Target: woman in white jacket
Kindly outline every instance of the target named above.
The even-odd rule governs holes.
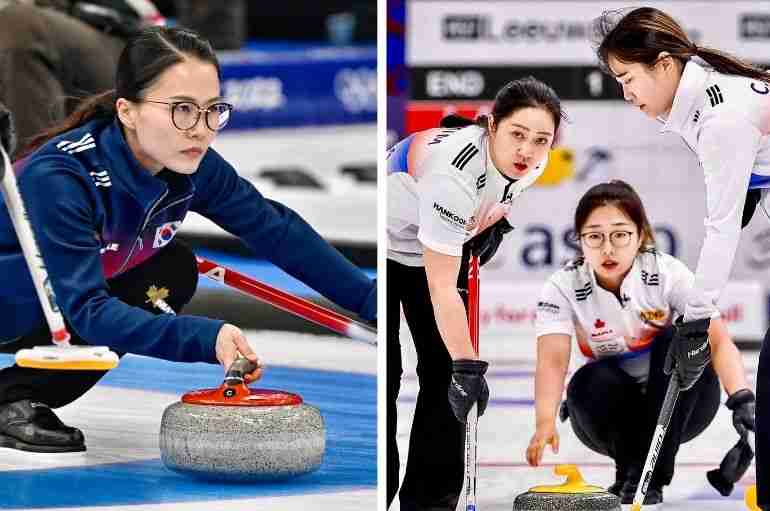
[[[706,204],[705,235],[695,275],[695,287],[685,307],[682,324],[672,344],[678,364],[677,371],[685,389],[693,384],[709,361],[708,349],[692,358],[683,355],[706,344],[710,311],[727,283],[742,228],[749,222],[758,202],[765,202],[770,183],[770,75],[721,51],[695,45],[674,18],[659,10],[645,6],[622,13],[606,12],[596,21],[597,55],[602,65],[621,85],[625,99],[649,117],[663,123],[662,132],[676,132],[697,155],[703,169],[706,187]],[[770,374],[770,344],[765,342],[760,354],[757,381],[756,432],[758,501],[762,509],[770,509],[770,388],[763,382]]]
[[[526,454],[530,465],[540,465],[545,444],[557,451],[559,439],[556,429],[556,417],[566,377],[573,335],[586,362],[571,378],[567,390],[566,406],[572,427],[580,441],[593,450],[615,460],[616,482],[608,489],[628,505],[633,501],[670,377],[668,351],[674,334],[673,319],[684,311],[695,277],[680,260],[656,250],[654,235],[640,198],[626,182],[612,181],[591,187],[580,200],[574,215],[580,256],[552,275],[543,288],[537,310],[537,366],[535,384],[536,429]],[[747,384],[740,354],[729,336],[717,308],[711,308],[709,332],[713,360],[690,390],[679,396],[646,493],[645,505],[659,504],[663,499],[663,488],[672,482],[679,445],[698,436],[712,421],[720,404],[719,380],[729,397],[726,406],[732,410],[736,424],[753,423],[753,394]],[[709,473],[709,480],[723,494],[730,492],[753,458],[746,442],[729,452],[720,469]]]

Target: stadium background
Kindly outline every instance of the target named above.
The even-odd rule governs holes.
[[[178,1],[157,3],[159,8],[177,16],[178,23],[189,20],[200,30],[221,41],[220,47],[238,47],[218,52],[223,71],[223,96],[236,107],[227,126],[218,136],[213,146],[266,196],[292,207],[348,258],[372,275],[376,272],[376,1],[336,0],[319,4],[293,0],[266,7],[257,2],[240,2],[240,21],[216,22],[225,18],[210,1],[211,17],[196,20],[192,14],[195,2]],[[268,283],[334,308],[330,303],[268,262],[256,261],[242,243],[207,220],[191,212],[178,235],[193,245],[201,255],[249,274]],[[318,333],[326,331],[201,278],[197,296],[185,312],[219,317],[246,328],[276,329]],[[234,33],[242,35],[241,40],[232,41]]]

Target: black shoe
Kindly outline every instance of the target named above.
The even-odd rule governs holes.
[[[6,447],[25,451],[50,453],[69,452],[78,452],[86,450],[83,433],[78,429],[64,425],[61,421],[46,404],[27,400],[22,400],[11,403],[0,405],[0,447]]]
[[[644,506],[648,506],[655,505],[663,503],[663,495],[662,488],[658,487],[649,487],[644,500]]]
[[[661,504],[663,501],[662,487],[654,486],[650,485],[648,488],[643,501],[643,505],[646,506]],[[639,484],[628,481],[627,480],[620,491],[621,504],[632,504]]]

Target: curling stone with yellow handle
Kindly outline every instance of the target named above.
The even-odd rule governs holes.
[[[576,465],[569,464],[555,465],[554,474],[568,477],[564,483],[557,485],[545,485],[532,487],[526,492],[517,496],[513,505],[513,511],[621,511],[620,499],[616,495],[609,493],[600,487],[586,484]]]

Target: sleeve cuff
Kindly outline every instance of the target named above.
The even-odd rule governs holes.
[[[574,335],[574,327],[571,322],[548,322],[550,323],[538,324],[536,330],[536,336],[538,337],[551,334],[560,334],[567,335],[571,337]]]
[[[425,246],[432,250],[446,255],[458,257],[462,257],[462,245],[458,246],[439,242],[433,240],[427,239],[422,235],[418,235],[418,240]]]

